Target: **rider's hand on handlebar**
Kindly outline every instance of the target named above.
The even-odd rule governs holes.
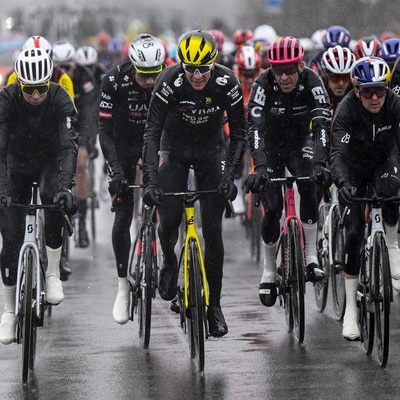
[[[124,176],[119,174],[116,174],[111,180],[109,184],[109,191],[112,197],[113,196],[115,195],[120,196],[129,191],[129,183],[128,179]]]
[[[66,211],[72,215],[76,213],[78,209],[77,205],[77,201],[75,196],[70,189],[61,189],[56,195],[54,198],[53,202],[61,205],[65,205]]]
[[[313,168],[313,178],[316,183],[320,186],[324,188],[329,188],[332,184],[332,179],[331,172],[321,164],[315,164]]]
[[[245,187],[246,193],[252,192],[253,193],[258,193],[268,180],[268,177],[266,168],[260,168],[256,169],[255,173],[249,175],[246,179],[243,186]]]
[[[164,196],[164,191],[156,185],[152,184],[147,187],[146,188],[143,195],[143,201],[146,205],[150,207],[157,206],[161,206],[162,200]]]
[[[357,189],[349,184],[350,183],[345,183],[341,188],[339,191],[339,201],[344,205],[352,205],[353,201],[352,198],[356,196]]]
[[[236,196],[237,196],[238,190],[236,186],[231,179],[225,178],[223,178],[218,186],[217,190],[219,194],[224,196],[226,200],[230,200],[231,201],[235,200]]]

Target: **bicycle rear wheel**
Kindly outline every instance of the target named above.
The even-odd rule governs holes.
[[[35,324],[34,307],[34,290],[33,283],[35,267],[35,259],[34,254],[31,248],[26,248],[23,259],[24,264],[23,268],[24,272],[24,276],[23,287],[21,288],[22,296],[22,382],[25,383],[27,382],[29,370],[34,370],[34,363],[36,348],[36,333],[37,329]]]
[[[289,280],[290,274],[288,270],[288,263],[284,260],[289,260],[289,256],[288,254],[290,247],[288,242],[289,238],[288,233],[282,237],[280,242],[281,266],[281,279],[278,279],[279,285],[279,295],[282,296],[285,314],[285,318],[288,332],[292,332],[294,324],[293,319],[292,301],[291,300],[292,294],[290,289]]]
[[[261,253],[261,227],[262,213],[260,207],[256,207],[251,203],[251,217],[248,222],[249,233],[250,239],[250,245],[251,257],[255,258],[256,263],[260,263]]]
[[[297,220],[291,219],[289,226],[289,278],[293,315],[294,331],[297,342],[302,343],[304,339],[305,325],[305,302],[304,295],[305,283],[303,250],[301,244],[300,232]]]
[[[203,297],[203,289],[200,262],[197,244],[193,239],[189,243],[189,299],[190,321],[188,325],[188,332],[191,356],[196,358],[198,366],[200,372],[204,371],[205,357],[205,349],[204,342],[205,336],[204,327],[205,307]]]
[[[359,302],[360,312],[361,341],[363,342],[364,349],[367,355],[371,354],[373,349],[374,341],[375,319],[375,315],[370,308],[371,306],[371,298],[370,283],[369,278],[367,273],[367,269],[370,270],[370,265],[367,265],[366,259],[364,251],[362,251],[361,258],[362,262],[360,272],[360,281],[358,290],[362,295]],[[371,263],[372,258],[368,259]]]
[[[332,230],[333,234],[332,243],[332,249],[329,250],[332,252],[333,265],[330,266],[331,283],[332,293],[332,302],[333,310],[337,320],[342,320],[344,316],[346,302],[344,272],[343,268],[344,264],[344,231],[339,227],[340,217],[339,207],[337,204],[332,214]]]
[[[390,311],[391,306],[390,289],[390,271],[388,251],[385,241],[381,232],[378,232],[375,236],[373,246],[373,270],[372,299],[374,304],[375,318],[375,328],[377,351],[379,362],[382,367],[386,366],[388,360],[389,350]]]
[[[319,212],[317,228],[317,254],[320,267],[324,272],[325,278],[321,281],[314,284],[314,291],[316,303],[319,312],[323,312],[325,310],[327,302],[329,283],[329,259],[325,244],[326,240],[324,227],[327,214],[326,211],[326,205],[323,201],[319,207]]]
[[[153,284],[153,265],[154,261],[153,250],[153,236],[149,227],[146,227],[143,234],[142,260],[143,260],[142,278],[140,282],[142,299],[141,306],[141,312],[142,336],[143,346],[146,350],[149,346],[151,326],[151,312],[152,308]]]

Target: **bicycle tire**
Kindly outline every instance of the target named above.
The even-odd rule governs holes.
[[[96,217],[95,213],[96,209],[96,205],[97,199],[96,200],[96,195],[93,191],[90,196],[90,206],[91,226],[91,231],[93,243],[96,239]]]
[[[304,341],[305,325],[305,301],[304,297],[305,287],[304,262],[303,251],[301,244],[300,229],[297,220],[291,219],[289,226],[289,244],[290,248],[289,253],[289,279],[291,294],[292,292],[291,298],[293,314],[293,329],[295,337],[300,344]]]
[[[370,355],[372,352],[374,344],[375,316],[369,308],[370,304],[370,298],[371,294],[369,278],[367,274],[367,268],[370,269],[370,265],[366,265],[366,259],[364,249],[361,253],[361,258],[362,262],[360,270],[360,275],[361,287],[358,288],[362,293],[361,301],[359,302],[360,312],[360,316],[361,338],[366,355]],[[363,244],[362,249],[364,248],[365,244]],[[370,264],[372,259],[370,258]]]
[[[372,288],[375,316],[375,342],[377,347],[377,351],[379,363],[382,367],[385,367],[387,363],[389,354],[389,343],[391,296],[390,295],[390,268],[388,250],[382,232],[375,234],[372,253],[373,261],[373,271],[372,273],[373,277]]]
[[[142,287],[141,283],[143,278],[143,263],[144,265],[143,256],[143,236],[144,232],[142,228],[140,228],[138,240],[137,244],[138,248],[138,252],[136,261],[135,272],[135,283],[137,298],[137,306],[139,334],[139,338],[142,339],[143,333],[143,323],[142,321],[143,313],[142,309],[144,305],[143,304]]]
[[[251,249],[250,247],[251,255],[257,264],[260,262],[261,256],[261,227],[262,213],[260,207],[255,207],[252,203],[251,208],[251,218],[249,222],[250,235],[250,239]]]
[[[204,327],[204,319],[205,307],[203,297],[203,287],[202,282],[200,262],[197,244],[195,240],[190,240],[189,245],[189,297],[190,319],[190,323],[188,324],[189,332],[189,341],[191,354],[191,358],[196,358],[199,371],[204,371],[205,359],[205,348],[204,340],[205,336]]]
[[[330,272],[332,295],[332,305],[335,316],[338,321],[342,320],[344,316],[346,303],[344,269],[343,270],[344,262],[344,231],[339,227],[340,219],[340,215],[339,206],[335,204],[335,208],[332,213],[332,230],[333,234],[332,245],[332,255],[333,263],[330,267]]]
[[[318,311],[322,313],[325,310],[327,302],[329,285],[329,256],[326,252],[323,247],[325,241],[326,241],[324,228],[326,216],[326,205],[322,202],[319,207],[319,211],[317,227],[317,252],[318,260],[320,267],[324,272],[325,276],[323,280],[314,284],[314,289],[315,299]]]
[[[142,334],[143,348],[148,349],[150,340],[151,322],[152,299],[153,295],[153,235],[148,225],[143,232],[142,254],[143,266],[141,283],[142,305],[141,310]]]
[[[31,248],[27,248],[24,253],[24,259],[23,257],[24,267],[23,265],[24,273],[23,300],[22,310],[23,308],[22,325],[22,382],[25,384],[28,378],[29,370],[33,370],[36,346],[36,328],[34,322],[34,307],[33,303],[34,299],[33,294],[34,291],[33,286],[33,279],[35,258],[34,257]]]
[[[279,284],[279,293],[283,298],[283,302],[285,314],[285,319],[287,327],[288,333],[292,332],[294,324],[293,318],[293,314],[291,297],[292,295],[289,284],[289,279],[290,275],[289,273],[289,269],[286,270],[285,260],[288,260],[289,258],[288,254],[290,247],[288,243],[289,237],[287,233],[282,239],[280,244],[282,277]]]

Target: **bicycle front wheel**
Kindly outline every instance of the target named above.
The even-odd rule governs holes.
[[[301,244],[300,232],[297,220],[291,219],[289,226],[289,280],[291,295],[292,309],[293,313],[294,333],[296,338],[299,343],[302,343],[304,339],[305,325],[305,301],[304,297],[305,283],[303,250]]]
[[[373,259],[373,269],[372,273],[373,277],[372,292],[372,299],[374,304],[375,318],[375,328],[377,351],[379,362],[382,367],[386,366],[388,360],[389,350],[390,311],[391,306],[390,289],[390,269],[388,251],[382,232],[378,232],[374,238],[372,255]]]
[[[23,285],[21,288],[22,308],[22,382],[25,383],[27,382],[29,370],[34,370],[34,363],[36,347],[36,331],[37,329],[35,324],[34,309],[34,287],[33,283],[36,259],[34,253],[31,248],[26,248],[23,259],[24,264],[23,266],[24,276]]]
[[[324,249],[324,244],[326,241],[324,228],[326,216],[326,205],[323,201],[319,207],[319,211],[317,229],[317,254],[320,267],[324,272],[325,276],[323,280],[314,284],[314,291],[316,303],[319,312],[323,312],[325,310],[327,302],[329,283],[329,258],[325,248]]]
[[[188,289],[189,293],[189,308],[190,322],[188,325],[188,332],[191,356],[196,358],[198,366],[200,372],[204,371],[205,357],[205,347],[204,343],[205,335],[204,328],[205,308],[203,296],[203,290],[199,252],[196,241],[191,240],[189,244],[189,285]]]
[[[146,350],[149,346],[151,326],[152,294],[153,296],[153,266],[154,262],[153,247],[153,237],[151,228],[147,227],[144,231],[143,238],[142,260],[143,260],[143,271],[141,283],[141,291],[142,299],[141,310],[142,336],[143,346]]]
[[[333,310],[337,320],[342,320],[344,316],[346,301],[345,293],[344,264],[344,245],[345,241],[344,236],[344,231],[340,227],[340,214],[339,207],[337,204],[332,214],[332,221],[331,219],[333,236],[332,241],[332,250],[331,248],[333,264],[330,267],[332,295],[332,302]]]

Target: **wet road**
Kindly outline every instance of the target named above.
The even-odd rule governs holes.
[[[54,308],[51,318],[46,318],[44,327],[38,330],[37,354],[35,373],[25,388],[21,384],[21,347],[14,344],[0,347],[0,399],[51,399],[66,400],[95,399],[99,400],[128,399],[261,399],[398,399],[400,391],[400,346],[399,342],[400,320],[400,297],[396,293],[392,313],[391,345],[388,366],[384,369],[380,368],[375,353],[367,358],[361,344],[347,342],[341,336],[341,324],[334,319],[330,299],[324,314],[317,313],[311,284],[307,285],[306,333],[304,345],[298,345],[291,335],[287,333],[283,309],[278,306],[266,308],[259,303],[257,291],[261,267],[250,260],[247,242],[244,238],[244,229],[238,218],[224,222],[226,252],[225,271],[222,304],[229,328],[229,334],[220,339],[210,338],[206,343],[206,364],[204,374],[199,374],[195,364],[189,358],[187,336],[180,330],[178,317],[169,311],[168,304],[158,297],[154,302],[152,332],[149,350],[143,350],[139,340],[136,320],[121,327],[112,320],[112,307],[117,288],[117,280],[110,240],[112,216],[107,205],[103,202],[97,216],[99,221],[98,240],[87,249],[73,249],[71,260],[73,274],[64,285],[66,298],[62,304]],[[0,305],[4,301],[0,293]]]

